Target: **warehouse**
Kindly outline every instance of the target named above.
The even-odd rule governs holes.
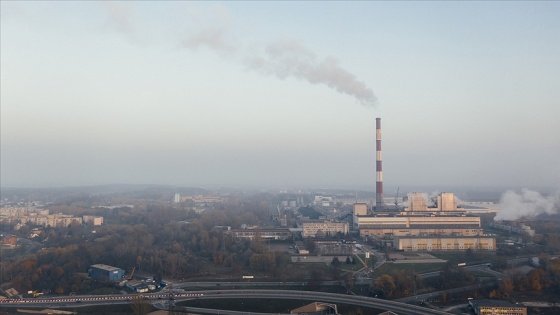
[[[89,274],[88,272],[89,277],[96,280],[115,281],[120,280],[124,275],[124,270],[119,268],[107,265],[101,264],[90,265]]]

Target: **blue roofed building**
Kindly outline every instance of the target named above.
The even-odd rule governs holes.
[[[109,281],[116,281],[121,280],[124,275],[124,270],[119,268],[107,265],[101,264],[96,264],[92,265],[91,264],[88,274],[91,279]]]

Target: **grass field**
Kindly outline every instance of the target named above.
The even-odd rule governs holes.
[[[403,270],[412,270],[417,273],[421,273],[441,270],[445,263],[426,263],[420,264],[422,263],[408,264],[397,264],[387,263],[376,269],[373,274],[373,277],[377,277],[386,274],[390,274],[394,271]]]

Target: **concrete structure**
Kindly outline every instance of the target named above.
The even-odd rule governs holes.
[[[41,209],[30,207],[24,208],[4,208],[0,209],[0,221],[7,223],[19,223],[23,225],[29,223],[34,225],[55,227],[60,226],[67,226],[73,223],[82,224],[82,218],[71,216],[73,215],[57,214],[49,214],[49,209]]]
[[[496,250],[496,239],[492,237],[478,236],[464,237],[466,236],[448,237],[439,237],[435,236],[425,237],[413,237],[405,236],[403,237],[396,237],[394,247],[400,250],[409,251],[458,251],[470,249],[475,250],[486,250],[491,251]]]
[[[360,215],[356,213],[364,213],[354,209],[354,227],[358,229],[361,237],[372,237],[381,243],[394,246],[404,250],[465,250],[469,248],[480,250],[496,250],[495,238],[485,236],[481,224],[480,217],[466,214],[464,210],[458,208],[456,199],[453,193],[442,193],[430,202],[425,194],[411,192],[408,196],[408,206],[402,212],[387,212],[377,211],[370,215]]]
[[[313,205],[325,207],[329,207],[333,205],[334,203],[334,199],[332,196],[328,196],[316,195],[315,197],[314,195]]]
[[[101,264],[94,264],[96,265],[91,265],[88,274],[90,278],[97,280],[112,281],[116,281],[121,280],[124,275],[124,270],[119,268],[107,265]]]
[[[180,193],[175,193],[174,198],[174,203],[180,203],[181,201],[181,197]]]
[[[382,159],[381,136],[381,119],[376,117],[376,209],[383,209],[383,188],[382,167]]]
[[[507,301],[499,300],[489,300],[469,300],[469,304],[477,315],[527,315],[527,307],[511,303]]]
[[[435,203],[428,200],[428,196],[426,194],[413,192],[407,195],[408,200],[408,204],[406,208],[405,207],[405,212],[411,213],[424,212],[434,212],[432,213],[443,212],[447,213],[450,212],[460,212],[464,213],[465,212],[457,207],[457,199],[453,193],[448,193],[444,192],[440,194],[436,197]]]
[[[358,225],[360,236],[374,236],[379,237],[402,236],[452,235],[479,236],[483,234],[480,217],[472,216],[406,216],[397,214],[392,216],[386,215],[382,215],[358,217]]]
[[[181,201],[184,202],[192,202],[196,204],[220,203],[223,202],[223,198],[219,196],[207,195],[199,195],[195,196],[189,196],[181,197]]]
[[[408,194],[408,208],[404,209],[407,211],[416,212],[428,211],[427,198],[428,197],[421,193],[410,193],[412,194]]]
[[[335,304],[320,302],[315,302],[310,304],[294,309],[289,312],[292,314],[300,314],[315,315],[334,314],[338,314],[337,305]]]
[[[233,229],[226,232],[226,233],[231,235],[236,238],[243,238],[252,240],[256,237],[260,237],[261,239],[268,240],[288,240],[292,239],[292,232],[288,229]]]
[[[368,205],[365,203],[354,203],[353,208],[353,224],[354,229],[357,229],[358,227],[358,223],[359,221],[358,216],[366,216],[368,213]]]
[[[98,216],[84,215],[82,219],[84,224],[88,224],[96,226],[102,225],[104,220],[104,218],[100,216]]]
[[[444,192],[437,196],[437,205],[438,211],[444,212],[449,211],[457,211],[457,201],[453,193],[446,193]]]
[[[138,293],[145,293],[149,291],[149,287],[144,281],[138,280],[128,280],[126,283],[126,287],[133,291],[137,292]]]
[[[323,220],[311,220],[302,222],[302,230],[303,228],[302,237],[324,237],[328,235],[333,235],[339,233],[348,234],[349,230],[349,226],[348,222],[342,222]]]

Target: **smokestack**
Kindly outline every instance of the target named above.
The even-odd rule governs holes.
[[[376,209],[381,209],[383,206],[383,190],[382,171],[381,134],[381,119],[376,117]]]

